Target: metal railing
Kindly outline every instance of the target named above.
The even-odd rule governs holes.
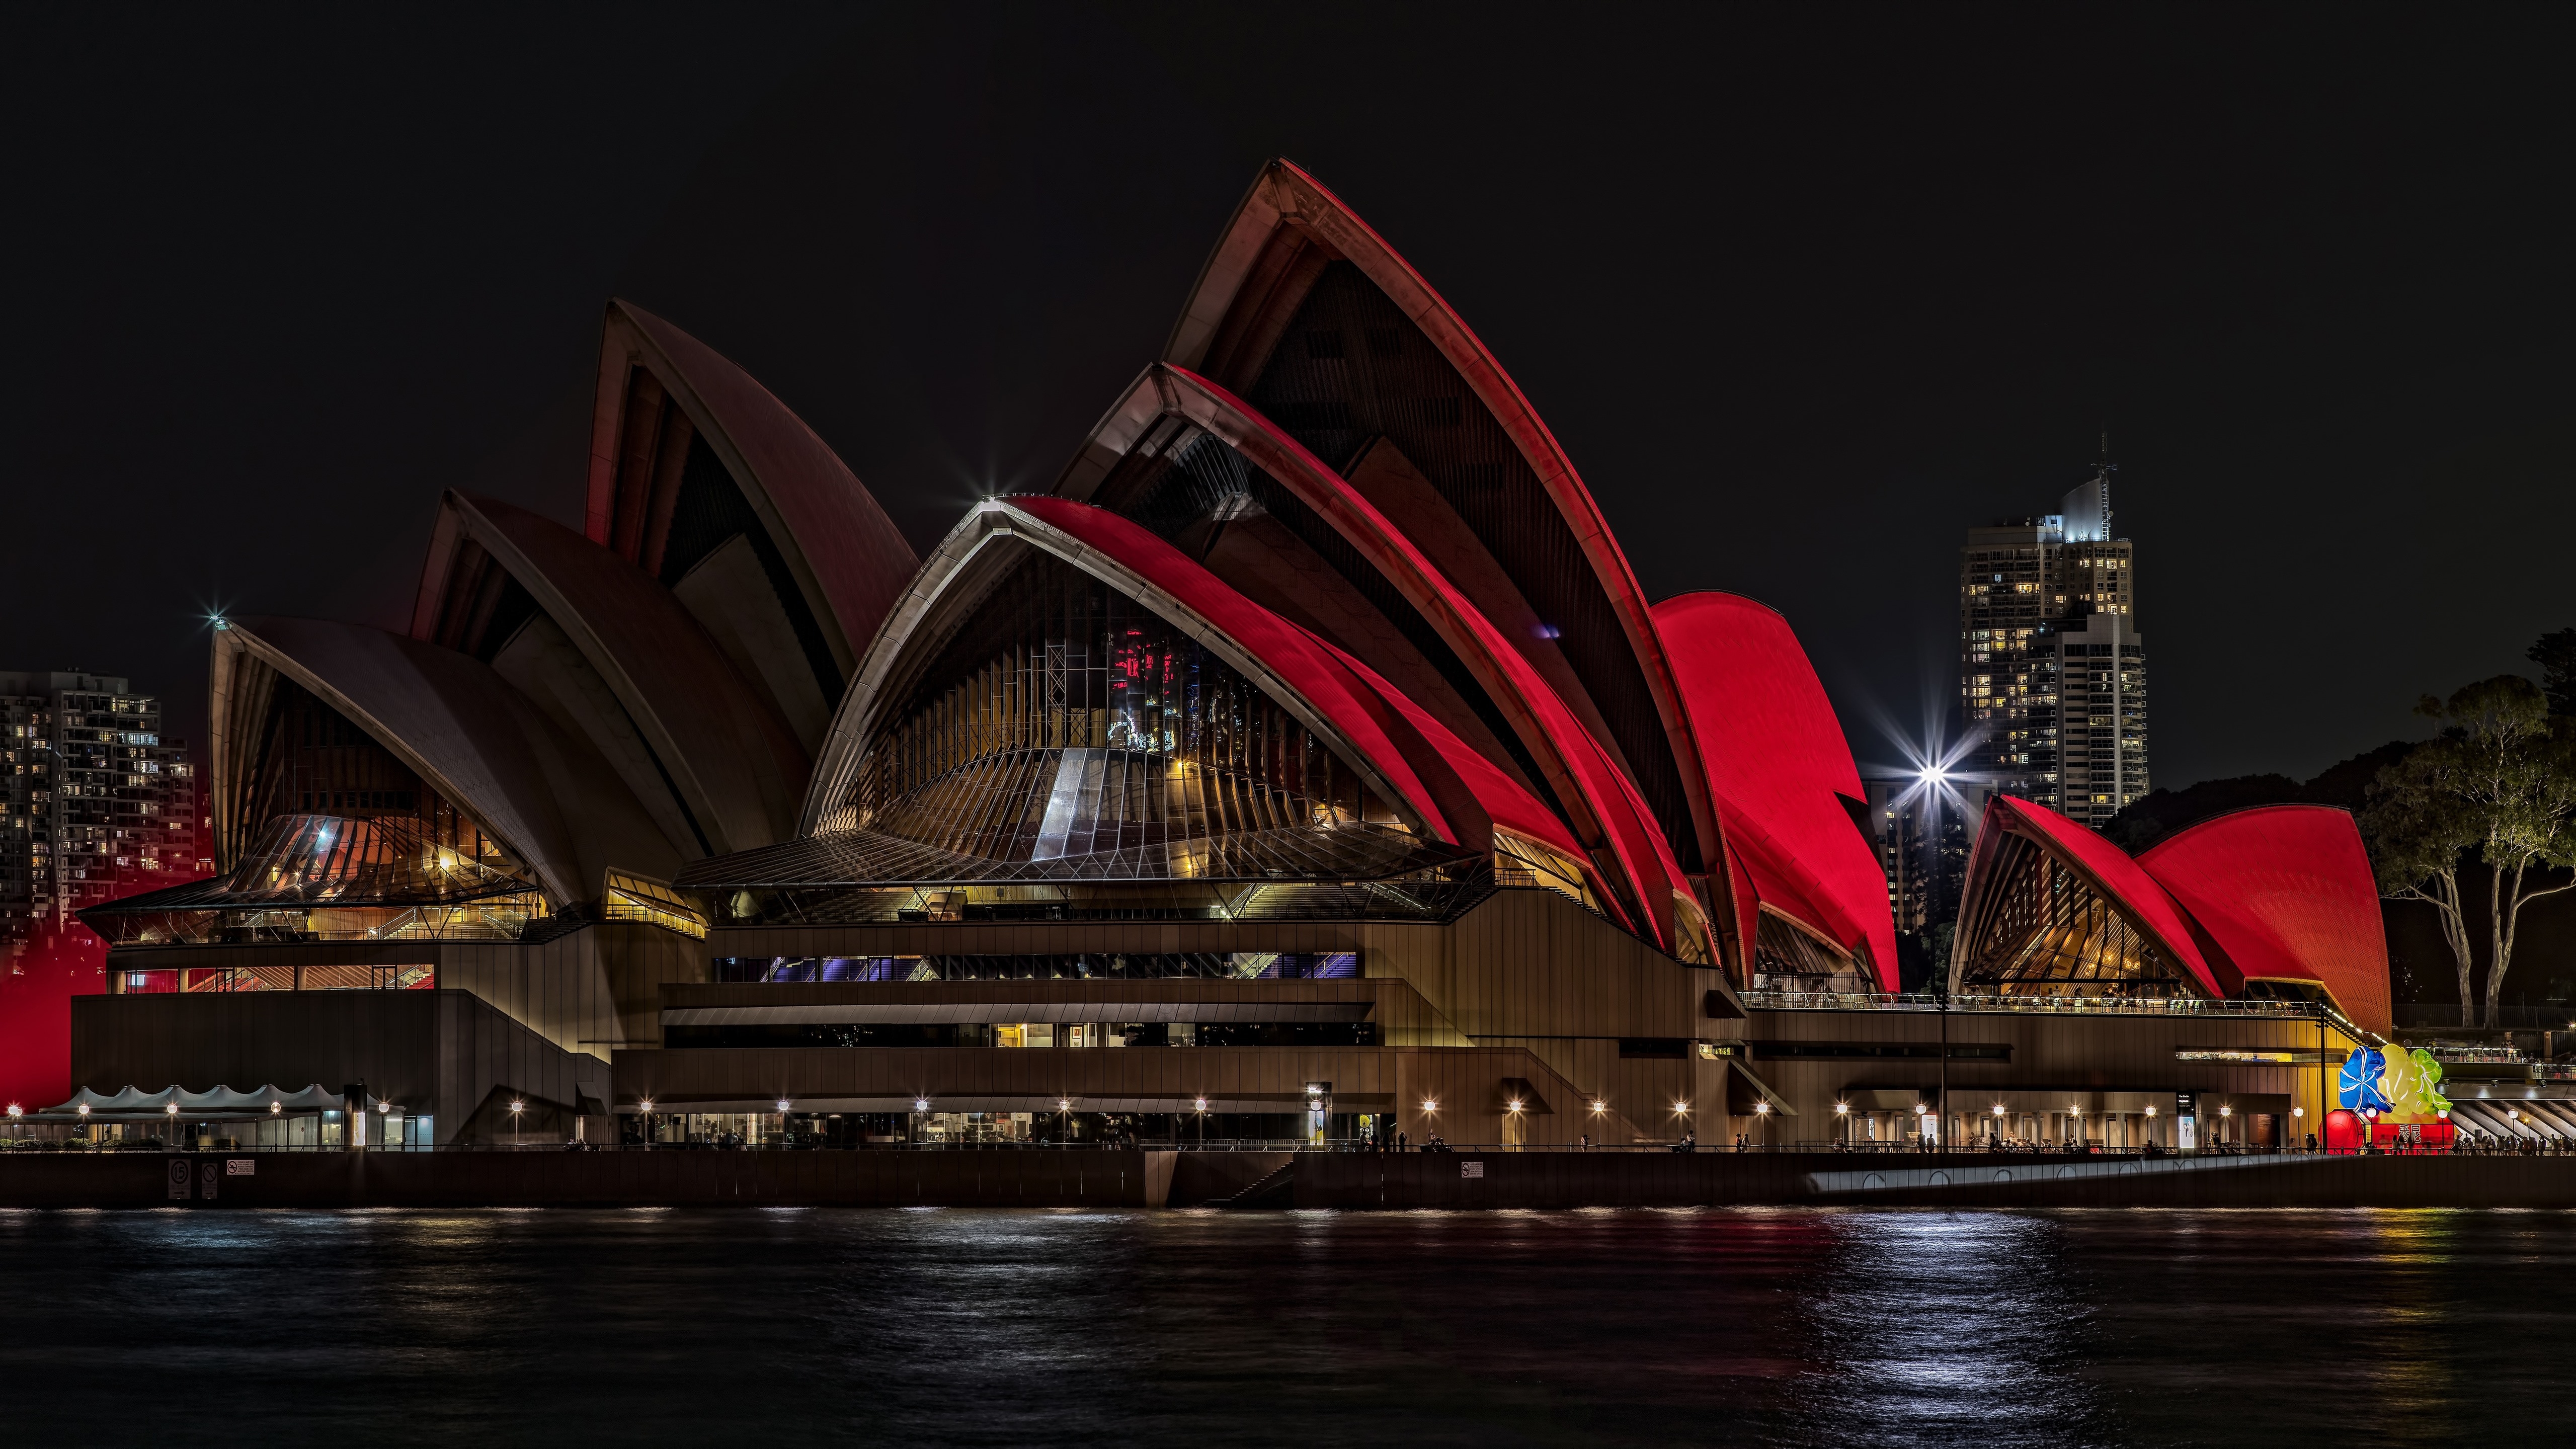
[[[2186,997],[2146,998],[2091,996],[1958,995],[1945,998],[1937,993],[1843,993],[1749,990],[1738,993],[1746,1007],[1767,1010],[1835,1010],[1937,1012],[1946,1009],[1952,1013],[1993,1012],[2087,1015],[2237,1017],[2280,1019],[2315,1019],[2320,1008],[2309,1002],[2254,999],[2221,999]]]
[[[2464,1007],[2454,1004],[2399,1003],[2391,1009],[2396,1026],[2410,1030],[2457,1029],[2463,1030],[2510,1029],[2557,1031],[2576,1030],[2576,1003],[2500,1002],[2492,1018],[2484,1006]]]
[[[2535,1140],[2464,1136],[2447,1145],[2375,1143],[2367,1149],[2223,1144],[2190,1149],[2077,1147],[2063,1144],[1921,1147],[1899,1142],[1672,1143],[1578,1144],[1419,1143],[1382,1152],[1358,1141],[1337,1141],[1321,1147],[1295,1139],[1212,1139],[1207,1142],[1162,1140],[1049,1142],[876,1143],[844,1146],[772,1142],[726,1146],[710,1143],[460,1143],[365,1147],[356,1151],[399,1154],[623,1152],[954,1152],[977,1151],[1076,1152],[1126,1151],[1305,1152],[1357,1155],[1780,1155],[1907,1158],[1925,1162],[1972,1161],[2071,1162],[2175,1158],[2402,1156],[2576,1156],[2576,1139]],[[341,1153],[353,1150],[339,1145],[195,1145],[132,1141],[91,1144],[0,1141],[0,1159],[59,1153],[110,1155],[136,1152],[206,1156],[235,1156]]]

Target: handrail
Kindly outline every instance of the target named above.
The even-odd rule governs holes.
[[[2367,1035],[2331,1008],[2300,1001],[2182,997],[2161,998],[2089,996],[1943,996],[1937,993],[1845,993],[1743,990],[1737,993],[1748,1008],[1770,1010],[1829,1010],[1995,1012],[2088,1015],[2238,1016],[2283,1019],[2315,1019],[2321,1011],[2354,1036]]]
[[[2464,1135],[2449,1146],[2375,1144],[2368,1149],[2339,1148],[2328,1150],[2231,1144],[2193,1149],[2075,1148],[2049,1144],[2002,1149],[1971,1146],[1931,1149],[1891,1142],[1839,1144],[1813,1141],[1763,1144],[1516,1144],[1462,1143],[1379,1154],[1346,1142],[1323,1146],[1275,1140],[1039,1143],[1021,1142],[872,1144],[850,1147],[770,1143],[727,1148],[703,1143],[679,1144],[462,1143],[367,1147],[357,1152],[408,1155],[435,1153],[561,1153],[567,1151],[779,1153],[791,1151],[874,1152],[1048,1151],[1065,1152],[1137,1151],[1286,1152],[1368,1156],[1475,1156],[1548,1154],[1747,1155],[1795,1155],[1830,1158],[1901,1157],[1926,1163],[2044,1163],[2162,1158],[2381,1156],[2576,1156],[2569,1141],[2527,1142]],[[276,1145],[197,1146],[154,1143],[46,1143],[0,1140],[0,1160],[65,1154],[113,1156],[153,1152],[201,1157],[341,1153],[353,1150],[339,1145]]]

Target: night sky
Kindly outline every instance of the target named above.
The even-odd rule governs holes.
[[[1209,245],[1266,157],[1294,158],[1355,206],[1466,315],[1559,433],[1653,595],[1724,587],[1772,602],[1798,627],[1865,761],[1895,761],[1878,721],[1914,730],[1954,685],[1956,552],[1968,525],[2053,510],[2112,434],[2119,532],[2137,540],[2158,783],[2320,767],[2401,734],[2416,695],[2513,668],[2537,633],[2576,623],[2566,37],[2466,11],[2330,15],[2263,33],[2224,13],[1624,11],[1627,28],[1574,27],[1569,8],[1310,6],[903,10],[596,6],[383,16],[203,9],[0,14],[7,299],[0,544],[0,668],[91,668],[171,697],[171,731],[202,738],[207,608],[402,621],[440,489],[494,492],[578,524],[600,311],[613,293],[657,311],[745,365],[817,428],[924,548],[981,492],[1046,487],[1096,417],[1158,349]]]

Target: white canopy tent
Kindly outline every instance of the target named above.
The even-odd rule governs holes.
[[[340,1092],[315,1084],[290,1092],[271,1084],[246,1093],[222,1084],[201,1093],[172,1086],[150,1093],[129,1085],[111,1096],[82,1088],[67,1101],[33,1115],[49,1118],[79,1116],[84,1105],[91,1120],[160,1119],[173,1115],[169,1110],[175,1103],[178,1116],[191,1120],[246,1118],[340,1110],[346,1105]],[[379,1101],[371,1096],[364,1105],[372,1111]]]

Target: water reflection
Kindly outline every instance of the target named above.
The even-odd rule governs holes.
[[[2373,1444],[2460,1442],[2564,1425],[2526,1367],[2576,1336],[2576,1217],[2567,1214],[1691,1212],[1290,1214],[716,1211],[0,1213],[0,1281],[10,1285],[0,1364],[20,1442],[165,1439],[224,1422],[274,1438],[620,1439],[645,1444],[821,1435],[929,1444],[2137,1444],[2314,1442],[2363,1429]],[[149,1394],[29,1391],[142,1377]]]
[[[1818,1349],[1817,1379],[1807,1383],[1807,1427],[1817,1442],[2036,1444],[2096,1443],[2102,1436],[2098,1398],[2082,1369],[2097,1357],[2091,1307],[2062,1274],[2061,1225],[2047,1217],[1964,1213],[1848,1213],[1830,1218],[1836,1246],[1809,1301],[1807,1327]]]

